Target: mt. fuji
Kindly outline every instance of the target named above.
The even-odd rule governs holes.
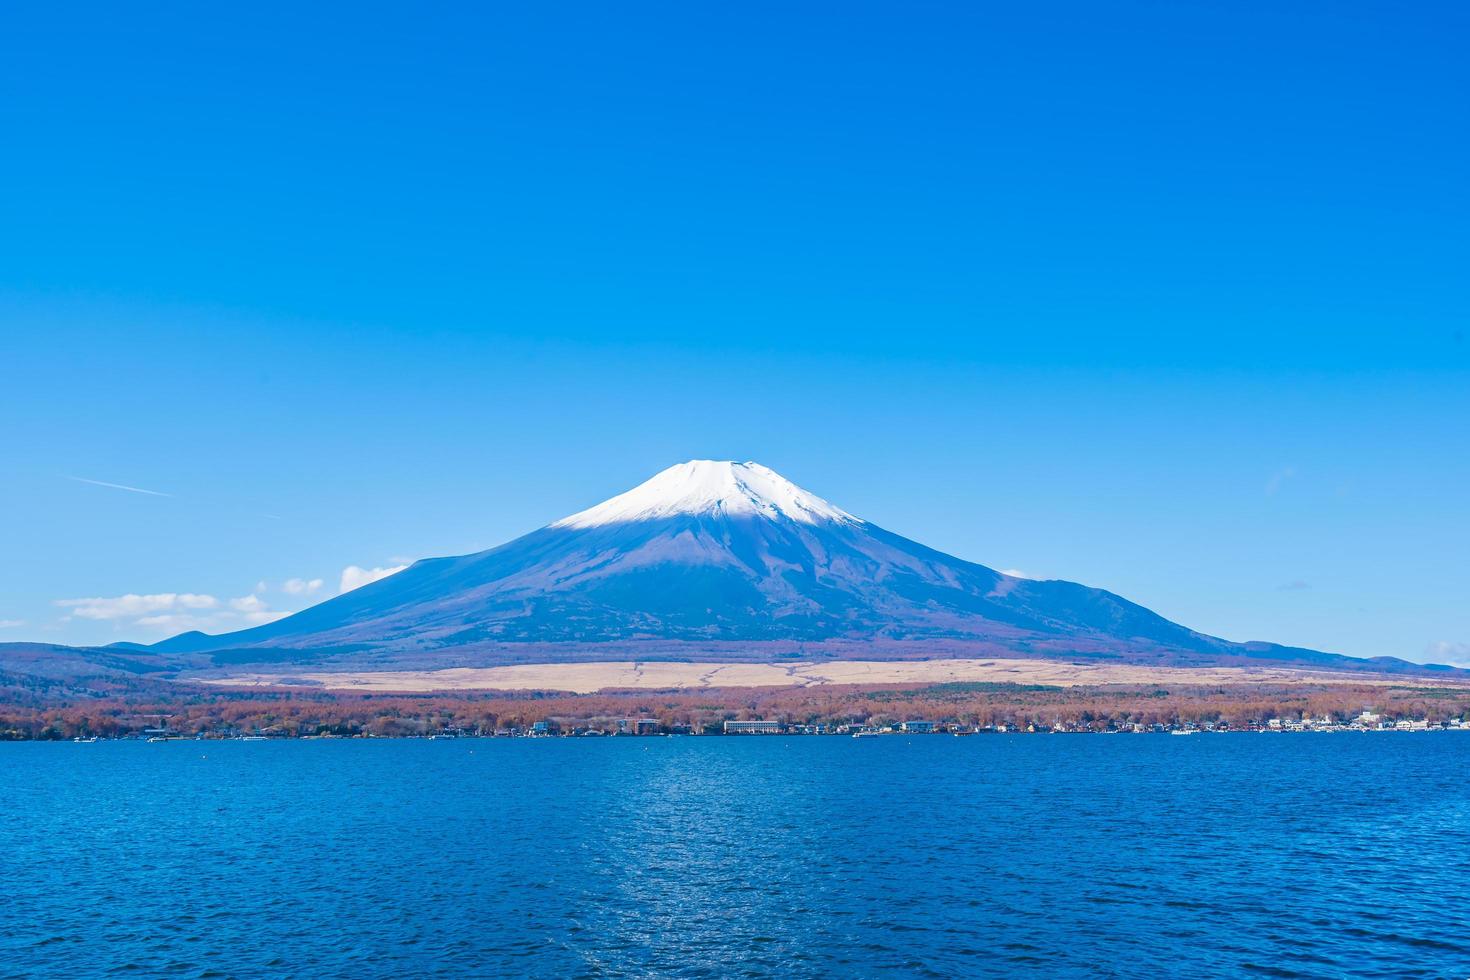
[[[898,659],[970,655],[1108,658],[1130,663],[1238,663],[1248,660],[1309,661],[1342,668],[1392,669],[1386,659],[1366,661],[1260,643],[1237,644],[1195,632],[1111,593],[1068,582],[1024,580],[933,550],[856,517],[753,462],[695,460],[668,468],[629,491],[496,548],[471,555],[421,560],[398,573],[268,625],[223,635],[184,634],[154,646],[159,652],[216,652],[215,661],[290,660],[499,663],[621,659],[770,660],[791,656]]]

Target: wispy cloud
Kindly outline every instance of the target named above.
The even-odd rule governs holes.
[[[25,621],[18,619],[0,619],[0,629],[6,629],[19,627],[25,625]]]
[[[344,568],[340,578],[339,593],[345,593],[380,580],[397,573],[409,567],[405,564],[388,567],[380,567],[368,569],[353,565]]]
[[[1446,663],[1454,666],[1470,668],[1470,643],[1447,641],[1442,640],[1428,644],[1425,653],[1431,662]]]
[[[207,632],[224,632],[264,624],[286,616],[290,612],[272,609],[255,593],[222,600],[212,595],[196,593],[167,593],[145,594],[130,593],[111,597],[90,597],[53,600],[53,606],[67,610],[67,619],[76,618],[112,623],[116,629],[123,630],[130,627],[144,630],[176,632],[195,629]]]
[[[290,615],[289,611],[263,609],[247,613],[224,611],[204,616],[174,613],[140,618],[130,625],[140,628],[165,631],[168,635],[193,630],[213,634],[225,633],[270,623]]]
[[[1275,496],[1285,484],[1296,476],[1296,469],[1292,466],[1286,466],[1275,472],[1268,480],[1264,488],[1265,496]]]
[[[69,614],[76,617],[93,620],[118,620],[165,612],[184,610],[206,610],[215,608],[220,604],[215,597],[207,594],[182,593],[136,594],[129,593],[121,596],[62,599],[54,600],[53,605],[70,610]]]
[[[1311,584],[1304,580],[1297,579],[1281,584],[1276,587],[1278,591],[1299,591],[1311,589]]]
[[[1001,569],[1001,574],[1017,578],[1026,579],[1034,579],[1037,577],[1023,570],[1015,569]]]
[[[259,580],[247,594],[231,597],[189,592],[142,593],[57,599],[52,601],[52,606],[64,611],[59,623],[81,620],[110,624],[114,632],[127,636],[132,631],[167,635],[192,630],[218,634],[265,624],[292,614],[296,607],[315,601],[312,597],[323,591],[326,585],[324,579],[295,577],[274,586],[266,580]],[[365,569],[351,566],[343,572],[343,582],[355,587],[399,571],[401,567]],[[292,608],[278,609],[271,604],[277,600]],[[0,628],[21,623],[0,621]]]
[[[120,490],[140,494],[163,497],[171,497],[172,494],[153,490],[74,476],[68,477],[68,479],[78,482],[95,486]]]

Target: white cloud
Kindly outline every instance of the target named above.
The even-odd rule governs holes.
[[[192,630],[215,634],[237,630],[273,622],[290,614],[290,612],[264,609],[250,612],[221,612],[215,615],[199,616],[184,614],[165,614],[139,618],[128,625],[144,629],[165,631],[169,635]]]
[[[75,618],[112,622],[115,630],[122,631],[131,628],[170,634],[190,630],[218,633],[269,623],[286,616],[290,612],[270,609],[267,603],[254,593],[222,601],[212,595],[191,593],[130,594],[120,596],[53,600],[53,605],[69,611],[62,622]]]
[[[282,590],[291,595],[311,595],[323,587],[324,581],[319,578],[308,580],[300,578],[292,578],[283,583]]]
[[[228,604],[231,609],[237,612],[250,613],[262,611],[267,608],[266,603],[253,593],[242,597],[230,599]]]
[[[408,567],[405,563],[396,566],[367,569],[353,565],[345,567],[341,574],[339,593],[345,593],[380,580],[397,573]]]
[[[1024,571],[1017,569],[1002,569],[1000,574],[1023,579],[1036,579],[1037,577]]]
[[[313,597],[325,591],[326,583],[322,578],[295,577],[280,582],[276,587],[262,579],[248,593],[235,597],[219,597],[210,594],[181,592],[82,597],[53,600],[53,605],[64,613],[58,622],[82,620],[110,624],[112,631],[130,640],[140,633],[166,636],[192,630],[220,634],[273,622],[291,614],[294,610],[317,600]],[[350,591],[406,569],[408,563],[367,569],[355,565],[344,568],[341,574],[341,592]],[[274,609],[268,595],[286,596],[280,602],[292,608]],[[0,629],[24,625],[21,620],[0,620]]]
[[[1470,643],[1446,641],[1438,641],[1430,644],[1426,649],[1426,654],[1430,662],[1445,663],[1455,666],[1470,668]]]
[[[17,619],[4,619],[0,621],[0,629],[12,628],[24,626],[26,621]]]
[[[196,610],[211,609],[218,606],[218,599],[206,594],[180,593],[130,594],[114,597],[98,597],[54,600],[53,605],[70,609],[70,615],[90,620],[117,620],[182,610]]]

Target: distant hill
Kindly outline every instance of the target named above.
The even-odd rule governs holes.
[[[52,644],[17,642],[0,644],[0,705],[17,705],[78,697],[92,697],[142,689],[162,689],[168,676],[182,668],[201,665],[201,658],[185,658],[144,650],[124,650],[109,648],[72,647]]]
[[[671,467],[630,491],[493,549],[465,556],[421,560],[403,571],[265,626],[222,635],[184,633],[149,648],[154,654],[208,654],[215,663],[282,662],[409,666],[638,659],[765,661],[792,658],[904,659],[942,656],[1041,657],[1184,665],[1283,663],[1337,670],[1422,673],[1434,669],[1391,658],[1360,659],[1261,642],[1235,643],[1187,629],[1113,593],[1065,581],[1029,581],[947,555],[855,517],[758,464],[699,460]]]

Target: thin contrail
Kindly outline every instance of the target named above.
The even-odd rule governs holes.
[[[74,481],[97,486],[127,491],[135,493],[164,497],[171,497],[171,494],[152,490],[73,476],[68,478]]]

